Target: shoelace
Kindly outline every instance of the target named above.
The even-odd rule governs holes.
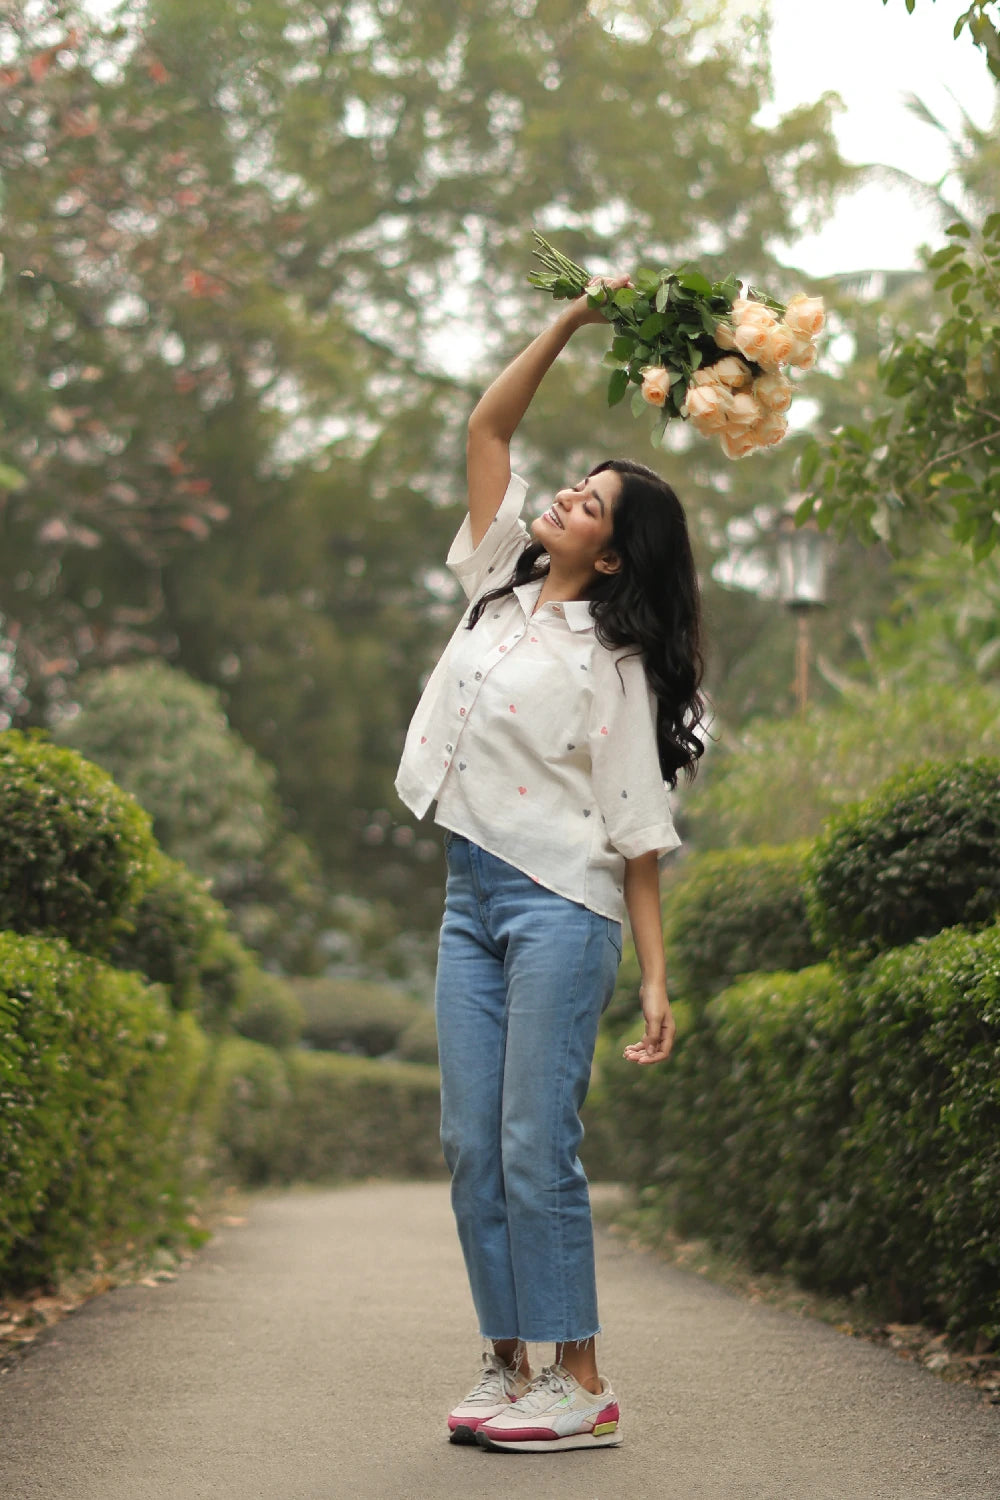
[[[516,1404],[520,1410],[537,1411],[551,1404],[551,1395],[572,1395],[572,1387],[564,1375],[554,1367],[545,1367],[532,1379],[523,1395],[519,1398]]]
[[[465,1403],[488,1402],[495,1402],[498,1392],[504,1395],[513,1394],[509,1389],[508,1376],[514,1373],[490,1360],[486,1360],[483,1372],[478,1382],[465,1399]]]

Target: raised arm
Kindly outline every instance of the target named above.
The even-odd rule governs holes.
[[[468,505],[474,546],[478,545],[496,514],[510,479],[509,443],[545,374],[576,330],[587,323],[603,321],[600,311],[590,308],[586,295],[568,304],[547,329],[514,359],[485,392],[469,418],[467,440]],[[615,277],[604,283],[612,289],[627,283],[627,277]]]

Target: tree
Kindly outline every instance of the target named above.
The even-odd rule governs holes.
[[[968,152],[956,153],[956,164],[973,211],[947,227],[948,243],[926,258],[936,291],[946,293],[950,304],[933,331],[900,329],[883,359],[880,372],[882,402],[864,412],[864,420],[843,425],[824,443],[814,442],[803,455],[798,477],[803,489],[810,491],[799,512],[843,533],[852,526],[865,541],[879,538],[897,544],[902,534],[927,521],[948,528],[953,539],[971,550],[974,560],[983,560],[1000,542],[1000,221],[995,134],[980,132],[967,121]],[[1000,82],[1000,37],[995,0],[980,0],[958,16],[955,37],[967,27],[985,54],[991,71]],[[905,0],[911,14],[916,0]]]
[[[849,174],[833,147],[826,99],[765,128],[756,121],[769,84],[764,27],[731,25],[721,4],[693,21],[681,0],[642,0],[628,9],[534,0],[511,0],[350,0],[324,12],[306,0],[154,0],[105,24],[77,17],[70,31],[55,0],[35,0],[0,20],[6,86],[0,166],[8,187],[4,240],[10,268],[5,379],[16,395],[4,451],[28,481],[6,497],[0,532],[11,569],[0,603],[13,660],[7,710],[19,722],[39,722],[72,692],[77,665],[158,652],[222,691],[232,722],[278,771],[280,793],[332,872],[418,911],[438,901],[418,862],[434,851],[397,808],[389,786],[407,714],[455,604],[438,572],[461,489],[462,426],[475,391],[549,311],[524,284],[532,222],[560,238],[569,252],[608,266],[690,258],[792,291],[799,285],[773,259],[804,204],[820,210]],[[606,451],[647,452],[645,434],[605,411],[589,348],[552,372],[517,458],[542,490]],[[695,518],[706,569],[726,541],[726,519],[757,504],[754,477],[731,471],[722,456],[682,444],[669,459]],[[787,456],[768,475],[784,486]]]

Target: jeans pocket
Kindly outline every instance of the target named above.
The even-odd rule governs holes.
[[[616,952],[619,960],[621,959],[623,943],[622,934],[622,923],[606,918],[607,926],[607,936],[609,941]]]

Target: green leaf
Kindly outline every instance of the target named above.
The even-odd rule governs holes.
[[[631,409],[634,417],[639,418],[649,405],[644,399],[642,395],[641,389],[637,388],[633,393],[631,399]]]
[[[957,256],[962,255],[964,250],[958,245],[951,245],[943,248],[931,255],[927,261],[928,268],[936,269],[945,265]]]
[[[616,359],[627,362],[633,355],[636,345],[636,339],[627,335],[619,335],[613,340],[611,352]]]
[[[713,290],[712,285],[704,275],[697,271],[683,272],[678,277],[678,283],[686,290],[697,293],[702,296],[710,296]]]
[[[646,267],[641,267],[630,277],[634,285],[644,296],[652,296],[658,289],[660,278],[658,272]]]
[[[615,305],[624,309],[630,309],[638,299],[638,294],[634,289],[627,287],[622,287],[615,291],[612,299]]]
[[[628,371],[619,368],[612,373],[608,385],[607,401],[609,407],[615,406],[624,398],[629,382]]]
[[[616,356],[612,350],[605,353],[602,357],[601,363],[605,367],[614,370],[623,370],[626,366],[626,361]]]
[[[957,238],[966,239],[971,238],[971,230],[969,226],[963,222],[958,221],[953,223],[947,227],[945,231],[946,235]]]
[[[660,284],[655,296],[655,308],[657,312],[662,313],[667,306],[670,299],[671,287],[671,282],[664,282]]]
[[[1000,212],[994,212],[987,217],[983,225],[983,235],[986,237],[992,237],[1000,235]]]
[[[664,329],[667,320],[663,314],[658,312],[653,312],[643,321],[639,329],[639,335],[643,342],[648,343],[659,333]]]
[[[816,474],[822,455],[822,451],[819,444],[815,439],[811,439],[800,457],[799,464],[798,483],[803,488],[808,488]]]

